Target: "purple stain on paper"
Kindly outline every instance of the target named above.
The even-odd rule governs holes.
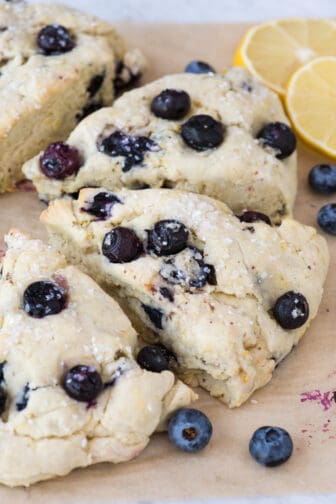
[[[322,392],[318,389],[312,391],[307,391],[300,394],[300,400],[302,403],[307,401],[312,402],[316,402],[320,406],[321,406],[324,411],[328,411],[330,408],[336,404],[336,391],[330,391]]]

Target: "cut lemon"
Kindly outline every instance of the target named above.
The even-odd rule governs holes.
[[[301,67],[294,73],[289,82],[285,102],[288,114],[295,130],[305,141],[313,147],[330,156],[336,158],[336,57],[322,57],[314,60]]]
[[[251,28],[244,37],[234,57],[234,64],[247,67],[251,72],[265,84],[281,95],[284,95],[286,87],[290,77],[300,66],[317,57],[324,56],[336,56],[336,24],[333,20],[315,19],[284,19],[264,23]]]

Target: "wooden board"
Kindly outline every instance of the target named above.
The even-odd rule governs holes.
[[[214,435],[210,445],[203,453],[191,456],[182,454],[172,447],[164,434],[154,436],[149,446],[138,459],[117,466],[102,464],[88,469],[75,471],[67,477],[36,485],[26,490],[0,488],[0,502],[8,504],[32,503],[36,504],[97,503],[123,500],[176,499],[253,495],[269,495],[320,492],[336,492],[335,464],[336,450],[336,405],[333,394],[336,389],[336,310],[336,238],[328,237],[332,260],[323,301],[317,318],[300,344],[275,372],[273,381],[239,409],[231,410],[202,392],[198,406],[208,414],[214,424]],[[164,74],[182,71],[186,63],[192,59],[204,59],[219,69],[231,63],[233,51],[247,26],[241,25],[122,25],[121,29],[131,43],[142,48],[151,64],[145,80],[158,77]],[[290,461],[281,468],[265,469],[255,463],[248,454],[248,443],[253,430],[268,423],[287,428],[294,438],[295,450]],[[20,192],[0,197],[0,234],[12,226],[31,231],[34,236],[46,236],[38,221],[38,216],[44,205],[37,201],[35,193]],[[334,199],[314,196],[307,186],[307,174],[312,165],[324,161],[322,156],[309,152],[300,144],[299,149],[299,192],[295,212],[296,217],[306,224],[315,225],[317,209],[323,204]]]

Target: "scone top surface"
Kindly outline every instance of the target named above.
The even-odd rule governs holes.
[[[38,157],[28,162],[24,168],[25,175],[33,180],[40,194],[45,198],[53,198],[65,193],[73,193],[86,186],[103,186],[115,191],[125,186],[132,189],[145,186],[184,189],[209,195],[224,201],[237,212],[247,209],[258,210],[268,214],[274,221],[291,212],[296,190],[296,152],[279,160],[280,152],[268,146],[257,136],[265,125],[276,123],[289,124],[278,97],[259,83],[245,69],[233,68],[224,75],[208,75],[183,74],[167,76],[123,95],[112,107],[97,112],[81,123],[69,137],[68,143],[78,149],[82,158],[82,165],[77,174],[60,181],[45,177],[41,170]],[[175,90],[172,98],[164,94],[157,99],[165,90]],[[173,110],[167,111],[173,100]]]
[[[46,225],[56,246],[65,251],[71,261],[83,265],[97,281],[126,299],[130,310],[159,336],[160,340],[177,354],[181,371],[187,381],[192,377],[213,394],[231,406],[237,406],[243,403],[253,391],[269,381],[275,364],[282,360],[299,340],[316,314],[321,299],[328,262],[328,253],[325,241],[313,229],[288,218],[279,227],[271,226],[266,216],[246,215],[239,219],[222,203],[200,195],[177,191],[150,189],[139,191],[123,191],[113,194],[104,189],[83,189],[78,200],[65,199],[53,201],[42,215],[42,222]],[[295,305],[285,316],[290,318],[284,321],[276,302],[289,291],[291,301],[300,303],[300,295],[304,296],[308,306]]]
[[[65,139],[83,117],[103,106],[111,105],[116,92],[136,75],[131,72],[142,73],[144,62],[143,57],[138,50],[126,51],[124,42],[112,25],[88,14],[60,5],[17,3],[6,3],[0,4],[0,44],[1,62],[0,101],[2,112],[0,119],[0,193],[12,188],[16,182],[24,177],[21,170],[23,163],[51,144]]]
[[[175,380],[172,372],[153,373],[143,370],[136,364],[133,353],[136,345],[136,334],[129,321],[117,304],[88,277],[72,266],[68,266],[63,257],[38,240],[31,240],[14,229],[6,238],[8,250],[4,259],[0,284],[0,307],[1,323],[0,336],[1,388],[0,443],[1,447],[0,482],[11,486],[28,484],[55,476],[66,474],[73,469],[103,461],[120,462],[138,455],[148,442],[150,436],[171,408],[187,404],[192,396],[190,390]],[[85,382],[86,372],[94,384],[93,397],[90,383]],[[71,372],[76,366],[84,366],[84,372]],[[41,287],[50,291],[42,296]],[[86,384],[84,388],[80,386],[82,378]],[[6,398],[5,405],[2,399],[5,392]]]
[[[60,5],[34,4],[28,4],[23,2],[14,4],[4,3],[0,4],[0,49],[2,57],[2,63],[0,85],[0,101],[6,105],[10,99],[10,107],[6,107],[6,113],[1,115],[0,124],[0,135],[5,135],[29,106],[35,105],[36,109],[42,106],[45,99],[59,91],[60,84],[66,85],[67,80],[74,80],[74,73],[81,74],[83,64],[94,66],[94,57],[98,58],[100,66],[105,63],[106,78],[110,80],[110,89],[105,88],[103,95],[99,94],[101,100],[106,103],[111,103],[113,94],[113,87],[111,83],[114,76],[113,63],[115,59],[122,59],[125,52],[124,42],[111,25],[99,19],[71,8]],[[55,26],[59,26],[65,29],[67,33],[60,36],[59,51],[55,42],[55,52],[46,50],[38,44],[42,29]],[[42,38],[45,46],[48,33]],[[94,43],[101,53],[95,52]],[[49,35],[49,43],[51,38],[55,33]]]

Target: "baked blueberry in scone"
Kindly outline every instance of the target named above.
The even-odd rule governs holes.
[[[87,115],[100,108],[111,104],[115,95],[128,85],[132,74],[133,79],[142,72],[144,63],[143,57],[137,49],[126,52],[123,40],[110,24],[97,18],[60,5],[27,4],[29,3],[0,3],[0,103],[1,107],[0,130],[0,192],[12,189],[17,181],[23,178],[21,169],[24,162],[53,143],[65,140],[77,123]],[[129,69],[129,75],[121,73],[120,66]]]
[[[80,265],[107,290],[119,297],[130,315],[147,338],[150,328],[159,341],[175,355],[177,368],[182,378],[189,384],[199,384],[231,407],[239,406],[256,390],[268,382],[276,365],[290,352],[306,331],[320,304],[329,258],[325,240],[314,229],[286,217],[279,226],[272,225],[268,217],[260,212],[248,212],[236,216],[224,203],[197,194],[165,189],[125,190],[115,193],[102,189],[82,189],[77,200],[67,198],[53,201],[42,215],[42,222],[47,226],[53,244],[65,253],[71,261]],[[167,358],[159,351],[147,350],[145,357],[161,362]],[[102,205],[97,213],[98,200]]]
[[[13,230],[6,237],[8,249],[3,261],[0,285],[0,442],[1,449],[0,466],[0,482],[9,486],[26,485],[56,476],[65,475],[73,469],[105,461],[117,463],[137,456],[148,443],[150,435],[157,429],[161,429],[170,413],[188,404],[196,396],[188,387],[175,379],[168,362],[155,372],[149,371],[135,361],[136,333],[129,321],[116,302],[101,290],[94,281],[73,266],[68,266],[63,256],[38,240],[32,240],[20,232]]]
[[[45,159],[50,157],[47,150],[25,164],[24,172],[34,183],[42,199],[53,199],[66,193],[72,194],[84,187],[105,187],[114,192],[122,188],[137,189],[145,187],[181,189],[205,194],[225,202],[235,213],[240,214],[245,210],[256,211],[267,214],[272,221],[278,223],[285,216],[291,214],[296,191],[296,141],[278,97],[252,77],[246,69],[232,68],[225,75],[189,73],[167,76],[123,95],[111,108],[106,108],[92,115],[75,129],[66,142],[69,149],[76,149],[80,160],[75,170],[58,169],[66,175],[60,177],[44,169]]]

